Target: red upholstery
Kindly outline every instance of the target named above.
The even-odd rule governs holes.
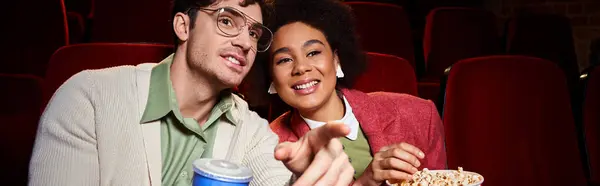
[[[157,43],[172,44],[174,39],[172,32],[172,26],[170,14],[171,10],[171,0],[128,0],[124,1],[118,0],[98,0],[94,2],[93,21],[91,32],[91,40],[94,42],[136,42]]]
[[[69,38],[70,44],[82,43],[84,41],[85,29],[85,20],[81,14],[74,12],[67,12],[67,21],[69,32]]]
[[[575,52],[571,27],[569,19],[562,15],[523,14],[518,15],[510,21],[507,27],[507,53],[517,55],[528,55],[546,59],[554,62],[558,64],[560,68],[564,70],[567,75],[568,82],[573,85],[576,83],[579,73],[579,69]]]
[[[441,87],[439,82],[418,82],[417,85],[418,93],[420,98],[427,99],[433,101],[436,105],[443,104],[439,102]]]
[[[79,14],[86,18],[93,18],[94,2],[96,0],[64,0],[66,8],[68,12],[74,12]]]
[[[39,116],[39,108],[41,104],[41,78],[30,75],[0,74],[0,86],[5,88],[0,93],[0,119],[3,123],[0,126],[0,148],[2,152],[0,155],[0,160],[3,160],[0,177],[3,181],[2,185],[26,185],[29,165],[29,161],[33,147]]]
[[[588,154],[591,171],[591,181],[596,184],[600,185],[600,66],[597,66],[589,73],[586,85],[585,97],[583,105],[583,117],[587,150]]]
[[[65,81],[73,75],[83,70],[90,69],[97,69],[125,65],[135,65],[146,62],[159,62],[172,53],[172,47],[166,45],[144,44],[128,44],[106,43],[98,43],[96,44],[84,44],[72,45],[61,48],[53,55],[50,61],[43,89],[43,105],[44,107],[59,86]]]
[[[445,128],[448,165],[451,169],[461,166],[466,169],[481,173],[485,178],[485,186],[518,186],[541,185],[548,186],[585,185],[586,181],[578,148],[576,131],[571,109],[568,90],[565,78],[561,70],[551,62],[538,58],[519,56],[491,56],[463,60],[453,65],[448,78],[446,92],[446,99],[443,117]]]
[[[410,95],[418,96],[417,91],[416,78],[414,70],[409,63],[409,62],[404,59],[395,56],[376,53],[367,53],[368,66],[366,72],[361,75],[354,86],[355,89],[365,92],[372,92],[379,91],[403,93],[412,94]]]
[[[403,8],[395,5],[381,3],[363,2],[346,2],[352,9],[357,21],[357,31],[361,38],[363,49],[367,51],[394,55],[406,59],[415,70],[416,70],[413,43],[410,25],[408,17]]]
[[[452,8],[447,7],[443,8],[437,8],[428,13],[423,42],[426,67],[425,80],[435,82],[439,81],[443,74],[444,70],[459,60],[474,57],[489,55],[498,53],[499,49],[495,15],[487,11],[471,8]]]
[[[0,73],[23,74],[31,74],[43,76],[48,61],[53,52],[60,47],[68,44],[68,33],[64,5],[61,0],[37,0],[29,1],[15,0],[13,1],[4,1],[0,9],[0,17],[2,17],[2,43],[4,46],[0,52],[2,59],[0,62]]]

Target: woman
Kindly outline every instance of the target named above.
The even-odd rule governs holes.
[[[270,124],[273,131],[279,135],[281,141],[296,141],[308,131],[321,126],[330,121],[341,121],[352,130],[346,138],[340,139],[355,171],[355,183],[362,185],[382,185],[385,181],[396,182],[412,178],[412,174],[421,168],[444,169],[446,162],[442,124],[434,104],[430,101],[404,94],[378,92],[368,94],[349,88],[364,67],[365,59],[359,47],[354,31],[354,23],[349,7],[336,0],[278,0],[275,5],[276,20],[273,26],[274,38],[265,64],[258,64],[256,68],[269,72],[263,74],[264,82],[270,82],[270,87],[262,89],[262,93],[276,94],[286,103],[292,107],[292,111],[285,113]]]

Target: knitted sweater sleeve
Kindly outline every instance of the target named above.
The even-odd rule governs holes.
[[[91,186],[95,185],[99,185],[99,171],[98,152],[96,147],[95,118],[93,104],[93,91],[91,91],[94,85],[90,80],[89,76],[89,72],[84,71],[75,75],[65,82],[57,91],[49,103],[40,120],[32,156],[30,163],[29,178],[29,185],[87,185]]]
[[[250,144],[251,146],[247,152],[243,161],[254,173],[254,179],[250,184],[251,186],[255,186],[278,185],[276,186],[289,185],[293,181],[292,174],[282,163],[274,158],[274,150],[279,141],[277,135],[271,131],[267,122],[267,121],[261,118],[253,112],[250,121],[259,126]]]

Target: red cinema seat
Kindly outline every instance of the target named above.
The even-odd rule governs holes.
[[[443,118],[445,128],[448,165],[451,168],[461,167],[482,174],[485,178],[485,186],[520,186],[539,185],[552,186],[575,185],[586,185],[585,175],[578,147],[576,127],[571,108],[569,93],[565,77],[559,67],[545,59],[521,56],[491,56],[466,59],[454,64],[448,76]]]
[[[412,34],[409,20],[407,14],[403,8],[399,6],[390,4],[369,2],[346,2],[351,7],[357,22],[357,31],[359,35],[362,46],[365,51],[388,54],[400,57],[408,61],[411,66],[416,70]]]
[[[0,54],[3,58],[0,63],[0,73],[21,74],[31,74],[43,77],[45,72],[47,63],[54,51],[60,47],[68,44],[68,29],[66,21],[66,14],[64,5],[61,0],[39,0],[27,1],[16,0],[12,1],[4,1],[0,9],[0,17],[3,17],[2,42],[3,46]]]
[[[0,119],[3,123],[0,127],[0,150],[1,148],[0,158],[3,162],[0,177],[3,181],[2,185],[26,185],[28,178],[28,169],[39,118],[40,116],[39,109],[41,105],[41,78],[32,75],[10,74],[0,74],[0,86],[5,88],[0,94]]]
[[[428,82],[438,82],[443,75],[445,69],[460,60],[467,58],[498,54],[499,48],[496,20],[495,15],[491,12],[473,8],[444,7],[434,9],[428,14],[426,24],[423,43],[426,68],[426,72],[422,80]]]
[[[537,57],[549,60],[557,64],[565,73],[570,86],[573,90],[577,82],[579,74],[579,68],[575,52],[571,24],[569,19],[563,15],[545,14],[521,13],[509,21],[507,26],[506,41],[507,53],[514,55],[525,55]]]
[[[371,92],[380,91],[402,93],[410,94],[418,97],[415,72],[409,62],[404,59],[395,56],[369,52],[367,55],[367,63],[368,61],[367,69],[357,80],[353,88],[365,92]]]
[[[104,43],[96,43],[92,44],[80,44],[67,46],[59,49],[51,58],[43,88],[43,108],[61,84],[73,75],[81,71],[89,69],[97,69],[125,65],[135,65],[147,62],[159,62],[173,52],[172,46],[167,45],[147,44]]]
[[[119,0],[95,0],[93,7],[93,24],[91,27],[91,42],[122,42],[155,43],[172,44],[174,40],[173,31],[173,26],[171,20],[171,0],[127,0],[123,1]]]

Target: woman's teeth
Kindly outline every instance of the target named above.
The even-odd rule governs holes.
[[[318,82],[316,81],[312,81],[304,84],[293,86],[293,88],[297,90],[309,88],[317,84]]]

